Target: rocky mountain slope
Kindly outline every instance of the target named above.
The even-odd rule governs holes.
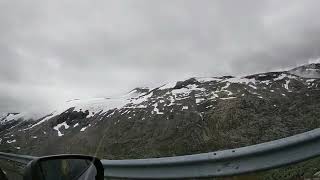
[[[99,98],[87,100],[74,100],[66,102],[55,110],[40,118],[32,118],[26,114],[10,113],[0,116],[0,151],[13,152],[22,154],[39,155],[62,153],[77,153],[94,154],[102,158],[111,159],[142,158],[181,155],[213,151],[250,145],[277,139],[300,133],[320,127],[320,64],[310,64],[287,71],[262,73],[243,77],[230,76],[206,78],[191,78],[187,80],[164,85],[155,89],[141,88],[135,89],[128,94],[118,98]]]

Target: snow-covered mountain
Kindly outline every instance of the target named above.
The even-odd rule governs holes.
[[[41,119],[41,120],[35,123],[34,122],[34,126],[38,125],[48,120],[53,117],[57,116],[71,108],[74,108],[74,111],[82,111],[87,114],[86,118],[92,117],[95,113],[108,111],[108,110],[116,108],[120,108],[131,101],[135,98],[143,95],[150,91],[148,88],[136,88],[123,96],[115,98],[96,98],[80,100],[81,99],[73,99],[65,102],[60,105],[50,112],[33,112],[11,113],[6,113],[0,114],[0,124],[5,124],[12,123],[16,121],[33,121]]]
[[[320,78],[320,64],[318,64],[312,63],[314,64],[310,64],[303,66],[298,67],[293,69],[289,71],[290,73],[301,77],[310,78]]]
[[[35,154],[66,153],[98,153],[101,157],[110,158],[135,158],[165,156],[209,151],[254,144],[284,137],[319,127],[320,123],[320,78],[319,74],[320,64],[309,64],[288,71],[263,73],[241,77],[228,76],[203,78],[192,78],[182,81],[167,84],[153,89],[143,88],[137,88],[125,95],[117,98],[98,98],[86,100],[73,100],[66,102],[51,112],[45,113],[46,115],[31,121],[27,114],[6,114],[0,117],[0,151],[8,151]]]
[[[0,125],[3,124],[11,123],[15,121],[32,120],[36,120],[44,116],[44,113],[36,112],[22,112],[18,113],[6,113],[0,114]]]

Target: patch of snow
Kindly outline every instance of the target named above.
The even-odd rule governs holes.
[[[198,113],[202,121],[203,120],[204,120],[202,113]]]
[[[155,112],[157,114],[165,114],[162,112],[160,112],[158,108],[157,109],[158,103],[156,103],[152,106],[154,107],[153,112]]]
[[[255,79],[251,79],[242,77],[232,77],[234,78],[230,78],[222,81],[227,82],[233,83],[244,84],[248,84],[253,83],[251,84],[256,84],[256,80]]]
[[[170,104],[166,106],[170,106],[174,105],[175,99],[173,96],[169,96],[168,100],[170,101]]]
[[[78,124],[80,123],[75,123],[77,124],[74,124],[73,128],[74,126],[74,128],[80,125]]]
[[[276,78],[274,78],[274,81],[276,81],[284,79],[286,76],[287,78],[287,75],[282,73],[281,75]]]
[[[128,109],[123,112],[120,114],[123,115],[129,113],[129,110]]]
[[[219,98],[219,96],[220,95],[216,94],[216,92],[212,92],[212,96],[213,96],[211,99]]]
[[[225,86],[220,89],[223,90],[224,90],[230,87],[231,83],[229,82],[227,82]]]
[[[205,100],[204,98],[197,98],[196,101],[197,105],[198,104]]]
[[[238,97],[228,97],[226,98],[220,98],[221,100],[225,100],[234,99]]]
[[[178,82],[172,82],[168,83],[160,87],[159,90],[171,89],[175,87],[177,83]]]
[[[93,117],[95,113],[93,112],[89,112],[89,113],[86,117],[86,118],[90,118]]]
[[[14,139],[13,140],[9,140],[5,141],[9,144],[14,143],[17,141]]]
[[[188,106],[184,106],[183,105],[182,110],[188,110]]]
[[[286,80],[286,83],[284,85],[285,89],[287,89],[290,93],[291,91],[289,88],[289,86],[290,80]]]
[[[317,79],[309,79],[307,80],[305,81],[307,82],[313,82]]]
[[[193,91],[205,91],[205,89],[203,88],[198,88],[197,85],[193,84],[191,85],[189,85],[185,87],[180,89],[176,89],[172,90],[172,94],[175,95],[179,94],[188,95]]]
[[[270,80],[267,80],[263,81],[259,81],[264,84],[268,85],[272,82]]]
[[[148,107],[145,105],[139,105],[134,108],[136,108],[143,109]]]
[[[221,79],[213,77],[199,77],[201,78],[196,78],[197,81],[202,83],[215,81],[216,82],[222,81],[221,80]]]
[[[220,91],[218,90],[217,89],[214,93],[214,97],[218,97],[217,96],[215,93],[223,92],[227,92],[228,94],[228,96],[234,95],[232,94],[234,93],[228,90],[226,90],[230,87],[231,83],[229,82],[228,82],[224,85],[226,86],[221,87]]]
[[[206,89],[202,88],[198,88],[197,85],[193,84],[191,85],[189,85],[183,88],[177,89],[172,90],[171,93],[174,97],[175,100],[181,100],[190,98],[190,93],[195,91],[196,93],[200,92],[202,93],[206,91]],[[168,93],[170,93],[169,91]]]
[[[281,74],[281,75],[276,78],[274,78],[274,82],[275,81],[283,80],[284,78],[295,79],[296,79],[296,76],[289,75],[284,73]]]
[[[133,104],[141,104],[141,103],[146,101],[153,96],[153,92],[152,92],[148,94],[132,100],[130,102]]]
[[[210,105],[204,108],[206,108],[206,109],[214,107],[212,106],[214,105]]]
[[[62,122],[64,123],[61,123],[57,125],[54,127],[52,128],[58,132],[58,136],[60,137],[64,135],[64,134],[61,133],[59,129],[60,129],[63,125],[65,129],[68,129],[69,128],[69,124],[68,126],[66,122]]]
[[[81,128],[80,132],[84,132],[87,128],[91,126],[91,124],[88,125],[88,126]],[[118,122],[119,122],[119,121],[118,120]]]
[[[304,70],[309,71],[318,71],[318,69],[311,68],[307,68]]]
[[[113,111],[113,112],[107,115],[107,117],[112,117],[110,116],[114,115],[115,111]]]
[[[257,89],[257,87],[251,84],[249,84],[249,88],[250,87],[254,89]]]

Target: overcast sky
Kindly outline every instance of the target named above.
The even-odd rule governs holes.
[[[208,0],[98,0],[0,0],[0,112],[25,111],[41,108],[49,108],[58,103],[75,98],[87,98],[120,94],[124,93],[138,86],[157,86],[169,81],[183,79],[195,76],[241,75],[286,68],[306,63],[311,59],[319,57],[320,53],[320,0],[272,0],[268,1],[258,0],[222,0],[218,1]]]

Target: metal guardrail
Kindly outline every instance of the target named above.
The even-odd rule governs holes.
[[[320,129],[316,129],[311,131],[282,139],[256,145],[234,149],[193,155],[148,159],[126,160],[101,160],[104,168],[105,177],[122,178],[151,179],[169,179],[186,178],[209,177],[231,176],[275,168],[303,161],[320,155]],[[0,159],[5,159],[24,163],[31,160],[36,157],[10,154],[4,153],[0,153]]]
[[[311,131],[282,139],[256,145],[234,149],[201,154],[153,159],[127,160],[103,160],[102,162],[104,166],[106,177],[137,178],[140,179],[159,179],[164,178],[168,179],[206,177],[213,177],[230,176],[271,169],[303,161],[320,155],[320,129],[316,129]]]
[[[25,165],[26,165],[31,161],[37,157],[24,155],[19,155],[10,153],[6,153],[0,152],[0,159],[5,160],[7,160],[21,163]]]

